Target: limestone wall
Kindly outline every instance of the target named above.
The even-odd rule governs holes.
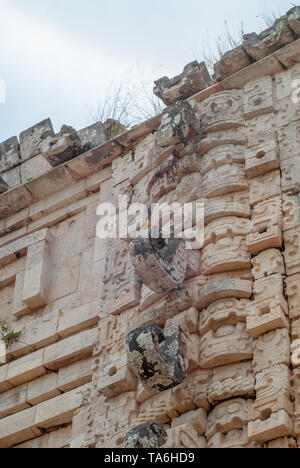
[[[300,124],[299,105],[292,98],[294,81],[300,78],[300,44],[295,31],[282,44],[274,34],[270,48],[261,52],[261,38],[231,53],[217,67],[216,84],[201,65],[187,67],[182,75],[155,85],[168,106],[162,115],[105,142],[110,136],[102,125],[79,132],[66,128],[58,135],[52,135],[49,120],[41,123],[10,142],[0,145],[2,190],[0,197],[0,319],[10,324],[15,332],[21,331],[20,340],[8,350],[8,362],[0,367],[0,448],[121,447],[128,432],[143,423],[155,422],[163,425],[169,435],[166,447],[209,448],[238,447],[294,448],[300,443],[299,414],[299,369],[300,267],[299,146]],[[202,250],[186,251],[186,273],[178,287],[156,288],[166,280],[163,268],[154,282],[146,262],[136,266],[130,254],[130,239],[99,240],[96,235],[97,207],[102,202],[118,203],[119,196],[126,194],[133,203],[205,201],[205,240]],[[180,329],[184,337],[177,355],[182,354],[186,377],[166,390],[149,392],[150,384],[137,377],[139,371],[126,348],[126,339],[135,329],[153,323],[166,332]],[[298,25],[294,12],[288,27]]]

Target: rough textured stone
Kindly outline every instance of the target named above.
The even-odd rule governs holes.
[[[13,137],[1,143],[0,144],[0,174],[14,167],[20,163],[19,143],[17,137]]]
[[[126,346],[129,363],[134,373],[138,377],[145,388],[153,392],[162,392],[180,384],[186,378],[186,371],[184,361],[184,352],[183,333],[180,326],[174,325],[164,332],[155,324],[150,324],[139,328],[129,333]]]
[[[177,239],[166,239],[160,238],[156,239],[148,237],[146,240],[141,238],[131,241],[129,250],[130,252],[131,260],[140,279],[148,288],[157,293],[163,293],[169,290],[179,287],[185,279],[187,264],[187,259],[184,241]]]
[[[155,423],[148,423],[137,427],[133,429],[126,435],[124,447],[127,449],[138,448],[146,449],[147,448],[159,448],[166,444],[168,439],[168,435],[163,426]]]
[[[239,46],[234,49],[226,53],[222,56],[221,60],[217,62],[214,66],[214,78],[218,81],[222,81],[228,77],[241,70],[247,67],[253,62],[242,46]]]
[[[286,16],[284,16],[277,20],[272,27],[266,30],[259,34],[254,33],[250,34],[244,35],[243,47],[249,55],[251,57],[256,60],[260,60],[265,57],[271,54],[282,47],[294,41],[291,31],[288,26],[288,20]]]
[[[213,83],[208,71],[204,62],[200,63],[194,61],[184,67],[183,73],[171,79],[164,77],[155,82],[154,94],[164,101],[165,105],[169,106],[180,100],[185,99],[199,92],[212,85]]]
[[[190,104],[186,101],[181,101],[169,107],[164,111],[161,125],[157,132],[156,139],[157,144],[162,148],[185,141],[200,132],[200,126]]]
[[[21,157],[23,161],[25,161],[30,158],[37,155],[41,152],[41,144],[46,141],[49,143],[51,139],[55,136],[52,124],[50,118],[43,121],[26,130],[20,134],[20,147]]]
[[[49,140],[43,141],[40,146],[41,153],[42,153],[44,158],[50,163],[52,167],[55,167],[78,156],[82,152],[80,139],[75,129],[71,127],[64,125],[61,129],[59,133]]]

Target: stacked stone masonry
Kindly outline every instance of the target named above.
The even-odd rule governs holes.
[[[172,79],[164,78],[156,83],[155,92],[168,105],[162,114],[126,132],[115,122],[100,123],[78,132],[66,126],[56,135],[49,119],[0,145],[0,319],[22,335],[8,350],[7,361],[0,368],[0,448],[118,448],[122,447],[209,448],[298,448],[300,443],[300,166],[299,142],[300,114],[293,84],[300,76],[300,10],[296,7],[262,35],[248,34],[241,46],[225,55],[215,68],[215,77],[211,78],[204,64],[193,63],[187,66],[182,74]],[[98,205],[107,202],[118,205],[119,195],[127,195],[133,204],[204,202],[204,242],[201,250],[185,250],[184,241],[165,244],[150,239],[133,241],[129,238],[100,240],[96,234]]]

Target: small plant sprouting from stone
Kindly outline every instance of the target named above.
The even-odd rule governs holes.
[[[62,317],[64,315],[62,310],[60,308],[59,313],[59,317]]]
[[[0,325],[0,338],[9,350],[10,349],[14,343],[19,342],[20,336],[21,338],[22,331],[16,332],[12,329],[12,327],[5,322],[1,322]]]

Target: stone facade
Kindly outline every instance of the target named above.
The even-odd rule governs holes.
[[[8,349],[7,362],[0,367],[0,448],[118,448],[122,447],[211,448],[300,448],[300,218],[299,151],[300,119],[299,106],[293,97],[293,82],[300,78],[300,16],[295,8],[261,35],[246,35],[243,45],[225,55],[215,68],[215,81],[210,77],[204,64],[191,63],[177,78],[158,80],[155,91],[168,106],[162,114],[124,133],[118,123],[97,124],[78,132],[66,126],[56,135],[49,119],[0,145],[0,319],[22,335]],[[118,203],[119,195],[125,195],[135,204],[204,202],[205,241],[201,250],[185,250],[184,242],[129,238],[101,240],[96,236],[97,210],[100,203]]]

